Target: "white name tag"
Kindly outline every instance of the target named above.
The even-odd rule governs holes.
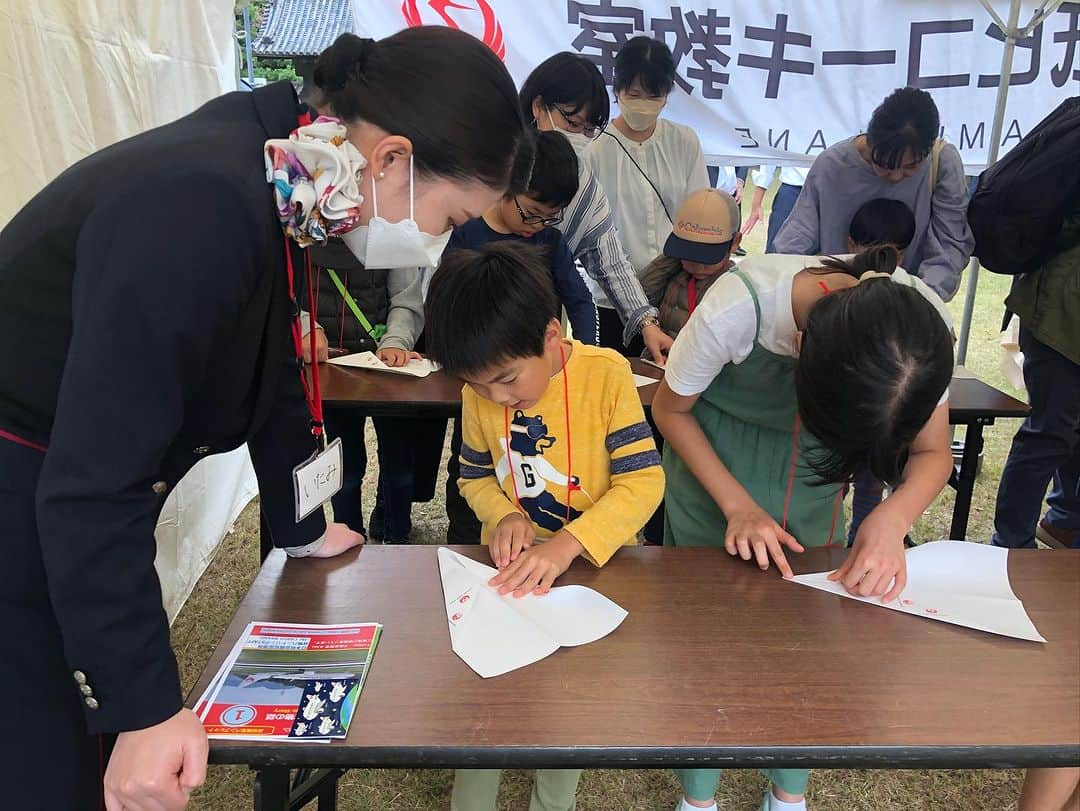
[[[342,485],[343,457],[340,437],[329,444],[326,450],[316,454],[296,467],[293,472],[296,510],[296,521],[300,521],[320,507],[340,490]]]

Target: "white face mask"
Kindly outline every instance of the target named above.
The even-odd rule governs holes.
[[[372,193],[373,215],[367,226],[358,227],[342,235],[342,240],[367,270],[422,267],[436,267],[452,234],[452,228],[437,236],[420,231],[414,217],[413,159],[410,155],[410,212],[408,218],[392,223],[379,216],[375,180],[372,172]]]
[[[636,132],[643,132],[655,125],[661,111],[666,104],[666,100],[618,98],[617,100],[622,117],[628,127]]]
[[[550,110],[546,110],[550,123],[553,130],[559,132],[567,139],[579,156],[594,140],[583,133],[576,133],[556,126],[551,115]]]

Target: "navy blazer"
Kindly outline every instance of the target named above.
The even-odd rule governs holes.
[[[303,546],[326,532],[321,511],[296,523],[291,471],[315,450],[289,329],[292,305],[286,280],[284,239],[264,167],[263,146],[266,139],[287,137],[302,110],[291,86],[284,82],[246,93],[231,93],[211,101],[187,117],[106,148],[66,170],[26,205],[0,233],[0,376],[0,428],[47,447],[36,489],[36,512],[43,572],[15,572],[47,592],[61,632],[67,665],[92,683],[98,709],[84,711],[91,733],[143,728],[168,718],[181,707],[180,686],[154,564],[156,522],[167,493],[200,458],[248,444],[258,478],[263,512],[277,546]],[[8,543],[29,543],[4,531],[0,515],[0,553]],[[303,263],[298,252],[293,263],[302,279]]]

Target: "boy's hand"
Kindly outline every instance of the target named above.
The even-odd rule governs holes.
[[[728,524],[724,542],[725,548],[730,555],[738,555],[744,560],[756,559],[757,564],[763,571],[768,569],[770,560],[774,561],[782,576],[788,578],[793,577],[793,572],[783,553],[784,546],[796,552],[801,552],[805,549],[791,534],[787,532],[767,513],[754,503],[727,516]]]
[[[516,561],[523,550],[532,546],[536,536],[531,522],[526,517],[519,513],[513,512],[504,517],[497,525],[492,539],[489,545],[489,553],[497,568],[502,569]]]
[[[514,597],[519,598],[531,593],[541,595],[549,591],[556,578],[566,571],[577,556],[584,552],[582,544],[567,531],[561,530],[549,540],[525,550],[514,562],[489,581],[489,585],[498,588],[499,594],[513,593]]]
[[[385,348],[378,350],[377,357],[386,364],[393,367],[400,367],[405,365],[412,360],[421,360],[423,356],[418,353],[397,348]]]
[[[653,362],[661,366],[665,365],[668,353],[673,344],[674,340],[658,326],[650,324],[642,328],[641,335],[646,348]]]
[[[320,327],[316,327],[316,342],[317,362],[322,363],[327,361],[329,356],[328,343],[324,330]],[[310,339],[310,335],[305,334],[302,340],[302,355],[304,363],[309,364],[312,362],[311,356]]]
[[[889,508],[887,501],[871,511],[859,527],[853,549],[842,566],[828,576],[830,581],[839,581],[851,594],[864,597],[884,595],[881,602],[888,603],[900,595],[906,584],[906,558],[903,539],[909,528],[905,519]]]

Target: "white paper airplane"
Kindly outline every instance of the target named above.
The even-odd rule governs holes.
[[[1032,641],[1045,642],[1010,586],[1007,568],[1007,549],[973,542],[940,541],[921,545],[907,551],[907,585],[900,596],[887,604],[881,603],[880,597],[861,597],[852,595],[839,583],[828,580],[829,571],[792,577],[793,582],[873,605],[996,634]]]
[[[576,585],[555,587],[547,595],[501,596],[488,583],[499,571],[445,548],[439,548],[438,558],[452,649],[472,669],[485,678],[496,676],[539,661],[563,646],[577,646],[593,642],[612,632],[627,617],[627,612],[615,603],[592,589]]]
[[[396,367],[386,364],[370,351],[366,351],[337,357],[330,358],[328,363],[341,366],[385,372],[422,378],[439,369],[439,365],[429,359],[411,360],[404,366]]]

